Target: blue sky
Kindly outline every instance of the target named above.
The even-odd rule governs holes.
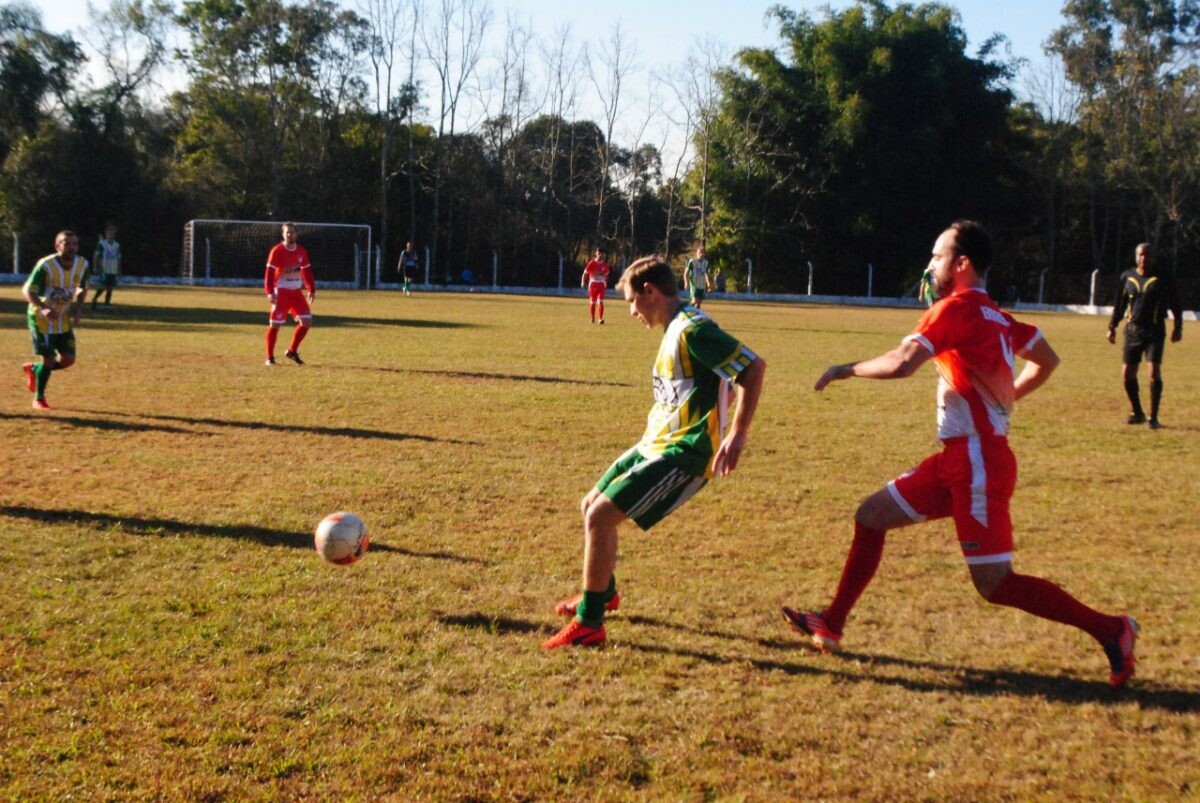
[[[532,22],[541,33],[552,33],[556,27],[569,24],[577,39],[604,37],[617,20],[637,45],[646,63],[672,63],[682,61],[689,45],[697,39],[714,38],[733,49],[750,45],[775,45],[774,31],[763,27],[764,12],[775,2],[713,0],[603,0],[594,3],[576,0],[492,0],[497,22],[502,22],[509,10]],[[1061,22],[1060,3],[1055,0],[961,0],[954,4],[959,10],[973,50],[995,32],[1006,34],[1012,42],[1014,54],[1041,62],[1041,44]],[[88,0],[35,0],[49,30],[75,32],[86,23]],[[787,7],[818,12],[826,3],[821,0],[783,3]],[[834,0],[827,4],[838,10],[852,4],[844,0]],[[99,0],[93,5],[104,6],[106,0]]]
[[[685,146],[671,118],[672,100],[655,77],[682,63],[700,42],[715,41],[731,54],[738,48],[750,46],[772,47],[779,43],[775,28],[764,24],[765,12],[775,4],[774,0],[611,0],[584,3],[579,0],[491,0],[494,13],[490,46],[498,51],[507,17],[514,16],[522,27],[532,27],[543,41],[550,41],[558,30],[569,25],[573,42],[602,44],[609,39],[615,25],[620,24],[624,41],[632,42],[636,51],[635,70],[630,74],[614,136],[619,143],[653,142],[668,156],[679,155]],[[1061,23],[1059,0],[961,0],[957,4],[972,53],[994,33],[1002,33],[1010,39],[1012,55],[1028,59],[1035,70],[1048,64],[1040,46]],[[42,11],[44,26],[55,32],[68,31],[87,40],[88,0],[33,0]],[[487,116],[487,101],[479,97],[465,101],[459,129],[471,129]],[[839,10],[853,5],[852,0],[807,0],[783,4],[794,9],[807,10],[820,20],[825,5]],[[600,120],[603,116],[584,79],[580,78],[582,104],[576,112],[582,117]],[[180,88],[182,81],[177,72],[164,77],[166,90]],[[1021,96],[1023,79],[1019,77],[1012,88]],[[110,0],[92,0],[93,4],[106,7]],[[426,86],[434,85],[433,75],[427,75]],[[340,0],[349,8],[358,0]],[[655,122],[645,129],[648,114]],[[654,116],[651,109],[668,111]],[[428,8],[437,0],[425,0]]]

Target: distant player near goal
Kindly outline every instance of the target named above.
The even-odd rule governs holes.
[[[91,303],[92,310],[96,310],[101,295],[105,294],[105,306],[111,305],[112,293],[118,282],[121,260],[120,245],[116,239],[117,228],[112,224],[107,224],[104,235],[97,243],[92,264],[92,272],[96,279],[96,285],[95,294]]]
[[[282,242],[274,246],[268,256],[264,280],[264,288],[271,307],[266,338],[267,366],[275,365],[274,353],[279,330],[290,315],[296,320],[297,324],[285,357],[298,365],[304,365],[297,349],[311,327],[312,316],[309,304],[315,299],[315,285],[311,264],[306,250],[296,242],[296,226],[290,222],[284,222],[281,228]]]
[[[587,264],[581,277],[581,287],[586,285],[588,292],[591,323],[596,323],[597,307],[599,312],[599,323],[604,325],[604,303],[610,271],[610,267],[605,259],[605,252],[597,247],[594,253],[594,257]]]

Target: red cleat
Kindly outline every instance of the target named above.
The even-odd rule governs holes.
[[[589,627],[573,619],[554,636],[541,644],[542,649],[554,649],[571,646],[602,646],[606,640],[606,633],[603,624],[598,628]]]
[[[1123,624],[1122,631],[1117,641],[1104,646],[1105,653],[1109,659],[1111,668],[1110,681],[1110,686],[1115,689],[1124,686],[1134,674],[1136,661],[1134,653],[1134,649],[1139,631],[1138,622],[1131,616],[1124,614],[1121,618]]]
[[[807,637],[811,645],[820,652],[831,653],[838,650],[842,634],[836,633],[830,629],[821,615],[813,612],[799,611],[794,610],[787,606],[782,606],[782,613],[793,630]]]
[[[28,362],[23,364],[22,368],[26,378],[28,390],[32,393],[36,392],[36,377],[33,368],[34,366],[32,362]]]
[[[555,611],[556,615],[566,617],[575,616],[578,606],[582,600],[582,593],[571,598],[559,602],[556,606]],[[608,600],[605,605],[605,611],[608,612],[616,611],[620,606],[620,596],[617,592],[613,597]]]

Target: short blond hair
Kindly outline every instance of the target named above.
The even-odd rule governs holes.
[[[653,284],[665,297],[678,297],[678,283],[674,272],[665,259],[657,254],[636,259],[623,273],[615,286],[621,290],[627,285],[637,294],[644,292],[646,284]]]

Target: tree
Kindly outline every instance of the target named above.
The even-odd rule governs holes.
[[[800,289],[809,258],[822,265],[826,291],[860,293],[866,290],[866,262],[874,263],[876,291],[897,294],[920,273],[932,234],[956,217],[976,216],[1004,230],[1015,170],[1009,161],[1010,66],[992,59],[993,40],[975,58],[965,53],[966,38],[954,9],[933,3],[890,8],[880,0],[863,0],[843,12],[828,11],[824,22],[778,7],[774,11],[788,59],[782,62],[773,50],[743,50],[739,55],[740,69],[720,73],[723,95],[714,129],[711,158],[714,206],[721,222],[736,220],[751,238],[736,247],[756,260],[756,274],[768,286]]]
[[[1173,230],[1176,258],[1186,227],[1185,206],[1194,205],[1197,165],[1200,160],[1200,139],[1196,134],[1200,86],[1196,57],[1200,51],[1200,7],[1190,0],[1068,0],[1062,8],[1066,23],[1052,35],[1049,48],[1063,59],[1067,75],[1083,94],[1082,122],[1088,147],[1085,156],[1092,192],[1091,236],[1094,264],[1099,265],[1109,253],[1122,265],[1132,244],[1121,240],[1128,217],[1140,233],[1132,236],[1157,243],[1169,225]],[[1116,242],[1110,251],[1106,241],[1108,214],[1101,214],[1109,199],[1116,201]]]

